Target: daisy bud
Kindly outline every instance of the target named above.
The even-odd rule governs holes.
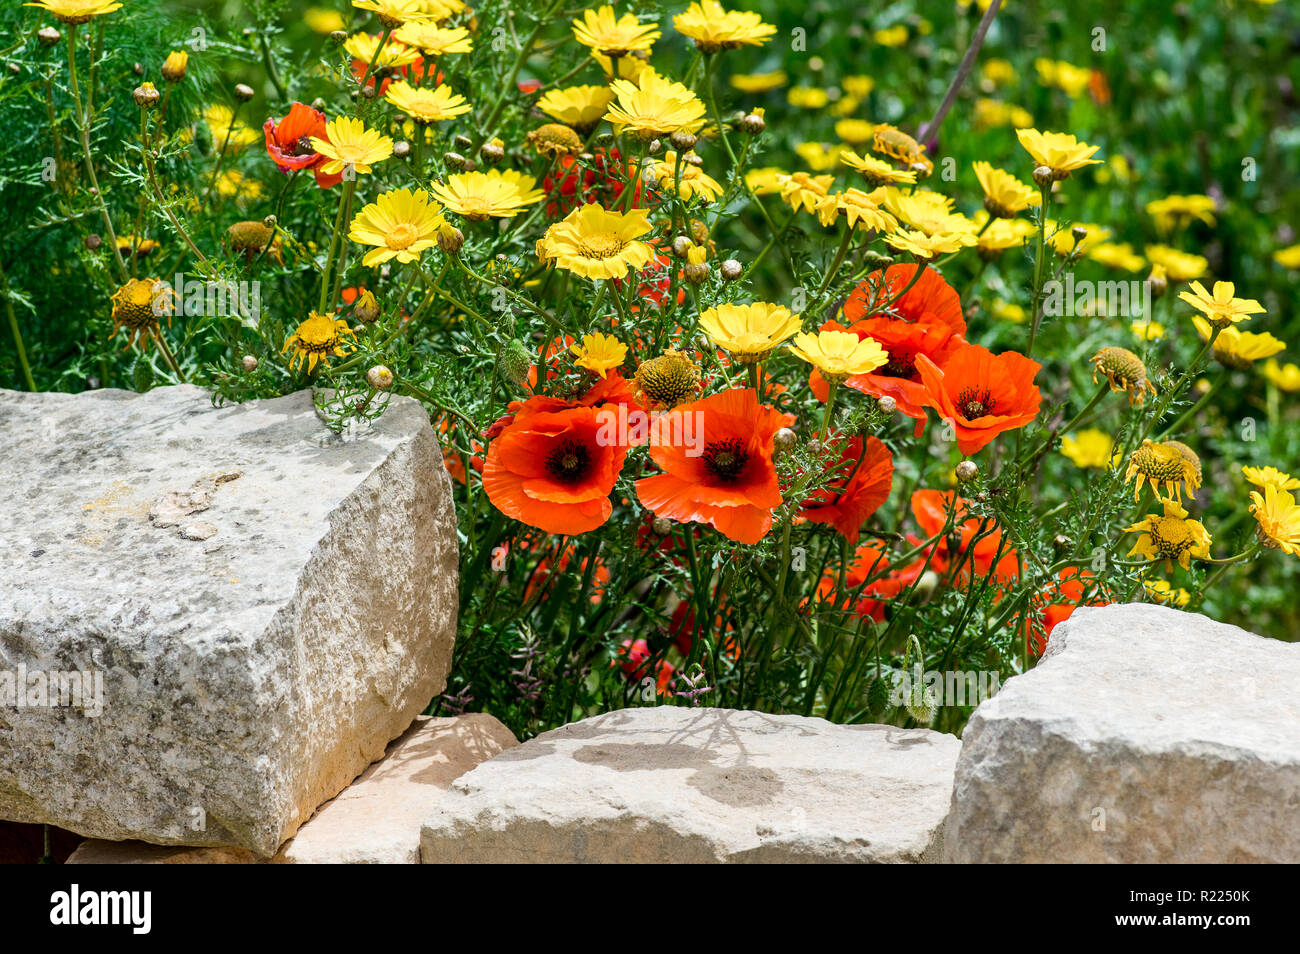
[[[774,447],[777,452],[784,452],[790,450],[797,444],[797,434],[791,428],[785,427],[776,431],[773,436]]]
[[[161,72],[164,79],[172,83],[177,83],[183,80],[186,76],[188,61],[188,53],[184,51],[173,51],[167,57],[161,68]]]
[[[258,358],[252,355],[244,355],[241,362],[244,372],[251,373],[257,369],[259,363]]]
[[[894,258],[872,251],[865,251],[862,256],[863,263],[879,268],[884,268],[894,264]]]
[[[348,38],[346,31],[340,30],[330,32],[329,36],[330,40],[339,45],[343,44]]]
[[[440,229],[437,241],[440,249],[447,255],[456,255],[464,245],[464,235],[462,231],[446,222]]]
[[[382,365],[377,365],[368,370],[366,376],[367,380],[371,387],[377,390],[387,390],[392,386],[394,378],[390,369]]]
[[[706,250],[698,246],[694,246],[687,252],[687,263],[683,269],[683,275],[689,283],[699,285],[707,279],[709,272],[709,267],[706,261]]]
[[[466,163],[465,157],[458,153],[449,151],[443,155],[444,163],[450,168],[463,169]]]
[[[151,82],[145,82],[134,90],[132,95],[136,105],[145,110],[149,110],[155,107],[160,100],[161,95]]]
[[[357,297],[353,310],[354,317],[363,324],[368,324],[378,319],[382,311],[373,292],[365,290]]]
[[[1087,236],[1087,228],[1082,225],[1074,225],[1071,230],[1071,234],[1076,243],[1082,242]]]
[[[679,258],[685,258],[693,244],[689,238],[679,235],[672,241],[672,250],[674,255]]]
[[[897,401],[892,397],[887,395],[879,398],[877,403],[879,410],[886,414],[893,414],[897,409]]]
[[[359,95],[363,98],[370,99],[375,99],[377,94],[374,86],[367,86],[359,91]]]
[[[1168,280],[1166,271],[1164,267],[1159,265],[1154,265],[1147,281],[1149,290],[1153,299],[1158,299],[1168,292]]]
[[[734,259],[727,259],[721,263],[719,271],[722,278],[726,281],[734,281],[740,278],[743,273],[743,267],[740,262]]]
[[[52,27],[46,27],[39,30],[37,35],[39,40],[43,45],[52,46],[60,42],[61,38],[60,32],[56,29]]]
[[[965,483],[974,480],[979,474],[979,469],[977,464],[970,460],[963,460],[956,466],[955,471],[958,481]]]
[[[745,115],[740,121],[739,126],[740,130],[747,135],[753,136],[761,134],[765,130],[766,126],[765,120],[762,116],[755,113]]]
[[[400,159],[405,158],[411,154],[411,146],[409,142],[405,141],[399,141],[393,144],[393,155]]]
[[[312,108],[320,112],[324,112],[327,104],[322,98],[318,97],[311,104]]]
[[[662,144],[660,139],[656,138],[651,141],[648,146],[648,153],[651,155],[657,155],[662,149]]]
[[[504,160],[505,156],[505,151],[503,145],[499,141],[494,140],[484,144],[480,150],[479,154],[484,160],[490,164],[495,164]]]
[[[87,250],[93,251],[98,249],[102,244],[102,238],[97,234],[92,233],[86,236],[84,240],[84,245]]]
[[[693,149],[697,143],[697,137],[690,133],[682,131],[672,133],[670,140],[675,150],[680,153],[684,153]]]
[[[652,522],[652,528],[653,532],[661,536],[666,536],[672,533],[673,527],[673,522],[664,517],[656,517]]]
[[[233,92],[236,99],[242,102],[246,102],[252,100],[255,95],[254,89],[243,83],[235,85]]]
[[[1039,166],[1034,169],[1032,176],[1035,183],[1041,188],[1048,188],[1054,180],[1052,169],[1047,166]]]
[[[145,72],[144,68],[142,64],[138,62],[134,63],[132,68],[134,73],[139,76],[143,76]]]

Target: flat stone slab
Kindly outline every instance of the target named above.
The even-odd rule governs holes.
[[[421,851],[423,863],[580,862],[690,863],[697,862],[937,862],[960,741],[946,734],[876,725],[838,726],[819,719],[732,710],[662,706],[619,710],[561,727],[507,751],[458,779],[435,807],[423,829]]]
[[[1205,617],[1155,605],[1135,604],[1080,609],[1054,630],[1040,665],[1004,683],[998,694],[978,707],[964,732],[945,844],[945,858],[957,862],[1064,862],[1185,863],[1300,862],[1300,645],[1264,638]]]
[[[458,554],[450,484],[427,416],[417,402],[396,398],[380,420],[336,436],[317,418],[309,392],[217,409],[199,388],[179,386],[147,392],[98,391],[77,395],[0,392],[0,477],[7,503],[0,511],[0,562],[7,576],[0,594],[0,819],[48,823],[93,837],[175,844],[243,847],[269,858],[320,805],[351,783],[444,687],[455,633]],[[38,689],[44,684],[61,704],[43,705]],[[23,706],[14,704],[19,681],[28,687]]]
[[[276,864],[419,864],[420,828],[435,802],[454,780],[483,761],[519,744],[509,729],[489,714],[468,714],[460,717],[418,718],[410,730],[391,744],[383,759],[366,770],[352,785],[323,806],[271,860]],[[116,842],[94,839],[83,842],[67,861],[71,864],[249,864],[264,861],[245,849],[166,847],[135,841]]]

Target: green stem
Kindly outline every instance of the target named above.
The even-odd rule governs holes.
[[[9,286],[7,276],[2,267],[0,267],[0,292],[3,296],[7,315],[22,373],[29,391],[35,392],[37,388],[30,368],[20,328],[9,292]]]

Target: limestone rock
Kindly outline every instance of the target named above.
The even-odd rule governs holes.
[[[317,417],[309,392],[217,409],[199,388],[179,385],[138,395],[110,390],[74,395],[0,392],[0,478],[7,500],[0,514],[0,756],[0,819],[54,824],[89,836],[170,844],[238,846],[269,857],[320,806],[367,768],[445,685],[454,635],[457,601],[457,546],[450,485],[428,418],[416,402],[396,398],[380,420],[336,436]],[[74,672],[88,673],[82,706],[44,707],[29,684],[26,706],[7,706],[3,697],[21,670],[26,682],[53,679],[70,702]],[[200,532],[182,535],[194,512],[217,533]]]
[[[419,864],[420,827],[435,802],[455,779],[490,757],[518,744],[511,732],[496,719],[483,713],[451,718],[420,717],[409,731],[391,745],[383,759],[370,767],[354,783],[320,809],[275,856],[274,863],[385,864]],[[255,864],[261,859],[244,849],[163,847],[136,841],[114,842],[92,839],[83,843],[67,862],[74,864]]]
[[[1300,862],[1300,646],[1264,638],[1202,616],[1153,605],[1133,604],[1080,609],[1055,629],[1039,666],[1004,683],[999,693],[979,706],[965,730],[945,843],[945,859],[959,862],[1090,862],[1165,863]]]
[[[499,755],[458,779],[435,807],[423,829],[421,852],[423,862],[914,862],[938,860],[959,742],[954,736],[877,725],[837,726],[819,719],[731,710],[663,706],[619,710],[558,728]]]

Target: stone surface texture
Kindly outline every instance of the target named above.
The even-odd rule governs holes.
[[[77,395],[0,392],[0,481],[6,500],[0,511],[0,692],[5,671],[92,671],[103,675],[103,710],[97,717],[80,707],[0,706],[0,819],[48,823],[100,838],[245,848],[268,857],[323,803],[351,783],[444,687],[456,628],[457,544],[450,485],[428,417],[416,402],[397,398],[379,420],[336,436],[317,417],[310,392],[218,409],[201,389],[178,385],[138,395],[109,389]]]
[[[956,862],[1076,862],[1169,863],[1300,862],[1300,645],[1264,638],[1205,617],[1155,605],[1135,604],[1080,609],[1055,628],[1039,666],[1006,682],[999,693],[979,706],[965,731],[945,840],[945,860]]]
[[[420,844],[423,862],[937,862],[959,741],[948,734],[875,725],[837,726],[819,719],[729,710],[664,706],[620,710],[561,727],[509,750],[459,778],[427,819]]]
[[[301,864],[419,864],[420,827],[436,801],[458,777],[484,761],[518,744],[510,730],[487,714],[470,714],[458,717],[439,718],[419,717],[409,731],[391,744],[383,759],[370,767],[354,783],[320,809],[274,857],[274,863]],[[245,849],[166,847],[135,841],[114,842],[94,839],[83,842],[68,861],[74,864],[257,864],[261,859]]]

